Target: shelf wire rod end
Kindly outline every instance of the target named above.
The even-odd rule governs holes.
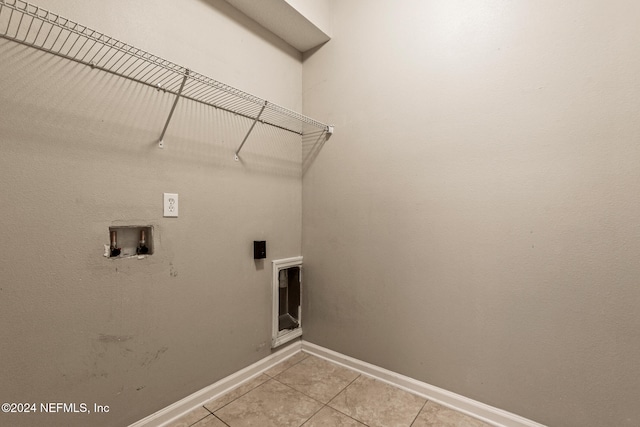
[[[334,126],[332,125],[327,125],[325,130],[323,132],[325,135],[325,140],[329,140],[332,136],[334,132]]]

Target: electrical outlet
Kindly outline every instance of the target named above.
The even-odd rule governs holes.
[[[164,193],[164,217],[178,217],[178,193]]]

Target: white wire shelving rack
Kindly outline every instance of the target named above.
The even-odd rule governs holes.
[[[258,122],[301,135],[318,134],[318,139],[330,136],[333,132],[333,127],[223,83],[162,58],[32,4],[19,0],[0,0],[0,37],[79,63],[173,94],[175,98],[158,142],[160,148],[164,148],[164,137],[179,99],[183,98],[250,119],[252,123],[235,153],[236,160],[247,139]]]

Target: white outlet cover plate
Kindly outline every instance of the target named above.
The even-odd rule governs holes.
[[[164,193],[164,217],[178,217],[178,210],[179,206],[178,201],[178,193]]]

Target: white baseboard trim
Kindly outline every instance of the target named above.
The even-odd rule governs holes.
[[[541,424],[517,415],[468,398],[443,389],[356,359],[306,341],[302,340],[268,356],[251,365],[200,390],[136,422],[128,427],[162,427],[179,418],[189,412],[253,379],[277,364],[302,351],[376,379],[478,419],[497,427],[546,427]]]
[[[215,383],[200,390],[130,425],[129,427],[162,427],[175,420],[187,413],[201,406],[210,400],[218,397],[238,387],[244,383],[251,380],[277,364],[300,352],[302,345],[300,341],[292,344],[281,350],[272,354],[245,368],[220,380]]]
[[[425,398],[429,400],[481,420],[496,427],[546,427],[541,424],[517,415],[465,397],[443,389],[385,369],[336,352],[303,340],[302,345],[302,351],[340,365]]]

